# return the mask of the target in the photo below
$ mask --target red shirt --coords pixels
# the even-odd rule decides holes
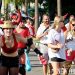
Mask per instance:
[[[7,48],[5,41],[4,35],[3,37],[2,35],[3,45],[2,49],[4,52],[10,54],[8,53],[13,53],[17,51],[17,47],[18,45],[17,41],[15,37],[15,35],[13,35],[14,39],[14,46],[10,48]]]
[[[29,36],[30,36],[29,29],[28,28],[24,28],[23,31],[22,30],[19,34],[25,38]],[[26,46],[26,44],[22,42],[18,42],[18,48],[25,48]],[[15,29],[14,32],[18,33]]]
[[[64,25],[62,28],[62,29],[64,33],[67,29]]]
[[[1,20],[0,19],[0,24],[4,24],[5,23]]]
[[[17,25],[22,21],[21,14],[20,10],[16,10],[18,11],[15,13],[16,14],[11,16],[13,20],[14,19],[15,19],[14,22],[12,22],[13,25]],[[17,18],[17,19],[14,18],[18,17]]]
[[[31,27],[33,34],[32,36],[35,37],[35,31],[34,26],[31,26]]]

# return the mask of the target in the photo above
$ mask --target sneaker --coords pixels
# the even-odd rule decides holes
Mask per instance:
[[[39,59],[43,65],[46,65],[47,64],[47,60],[41,55],[41,57],[39,54]]]

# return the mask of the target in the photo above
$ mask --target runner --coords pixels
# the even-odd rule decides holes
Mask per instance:
[[[68,75],[70,67],[71,67],[73,61],[75,65],[75,20],[74,18],[71,22],[71,28],[70,29],[72,30],[69,30],[67,35],[66,42],[66,49],[67,47],[66,54],[66,61],[67,59],[66,64],[67,74],[65,75]]]
[[[2,48],[1,57],[1,62],[0,71],[0,75],[8,75],[9,72],[9,75],[18,75],[19,71],[19,63],[18,50],[18,42],[28,43],[27,44],[28,46],[33,48],[35,52],[36,51],[37,53],[38,49],[34,47],[36,46],[33,45],[33,42],[31,38],[25,38],[16,33],[13,32],[14,26],[15,25],[12,25],[11,21],[5,21],[3,26],[2,27],[4,34],[4,35],[0,37],[0,47]]]
[[[53,29],[50,30],[48,36],[48,41],[47,39],[48,43],[48,51],[49,59],[53,69],[53,74],[51,75],[59,75],[60,73],[59,74],[60,70],[60,64],[66,60],[65,49],[65,41],[64,32],[62,30],[62,25],[60,25],[64,22],[63,21],[60,17],[60,19],[56,19],[58,20],[54,21],[54,25]]]
[[[48,57],[48,48],[46,44],[48,43],[46,42],[47,40],[48,29],[50,29],[50,27],[49,16],[46,14],[43,15],[43,20],[39,27],[37,31],[36,38],[40,41],[39,45],[41,53],[43,53],[43,55],[45,59],[42,63],[43,67],[43,75],[47,75],[47,71]],[[41,58],[40,59],[39,57],[40,61],[42,61]]]

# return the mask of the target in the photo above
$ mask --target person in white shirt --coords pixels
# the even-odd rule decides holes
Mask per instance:
[[[43,67],[43,71],[44,75],[47,75],[47,71],[48,57],[48,47],[46,46],[47,42],[47,38],[48,40],[47,35],[50,28],[49,17],[48,15],[44,14],[43,17],[42,23],[40,25],[37,31],[36,38],[37,39],[40,41],[39,45],[41,53],[43,53],[44,58],[46,59],[47,63],[43,64],[45,63],[42,63]]]
[[[47,39],[48,46],[48,51],[49,59],[53,69],[53,74],[51,75],[59,75],[60,66],[58,66],[62,63],[60,62],[64,62],[66,60],[65,49],[65,41],[64,32],[62,30],[62,26],[63,28],[62,23],[64,22],[60,19],[62,18],[58,19],[58,20],[54,22],[54,28],[50,30],[48,34],[48,41]]]

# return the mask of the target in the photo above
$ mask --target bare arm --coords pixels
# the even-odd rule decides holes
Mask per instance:
[[[58,52],[60,48],[64,47],[63,46],[63,45],[59,43],[55,45],[49,43],[48,46],[48,48],[51,48],[53,52]]]
[[[28,47],[32,47],[31,46],[33,43],[33,39],[30,37],[25,38],[18,34],[16,34],[16,38],[18,42],[22,42],[25,43]]]
[[[43,37],[49,33],[47,32],[45,32],[41,34],[36,36],[36,39],[39,40]]]
[[[18,34],[15,34],[17,41],[20,42],[20,41],[24,43],[27,43],[27,38],[25,38]]]
[[[0,49],[3,45],[2,38],[2,34],[0,37]]]
[[[37,35],[36,34],[36,39],[39,40],[43,37],[47,35],[48,35],[48,33],[51,28],[48,26],[46,28],[41,34]]]
[[[59,48],[58,45],[54,45],[49,43],[48,46],[48,48],[50,48],[54,49]]]

